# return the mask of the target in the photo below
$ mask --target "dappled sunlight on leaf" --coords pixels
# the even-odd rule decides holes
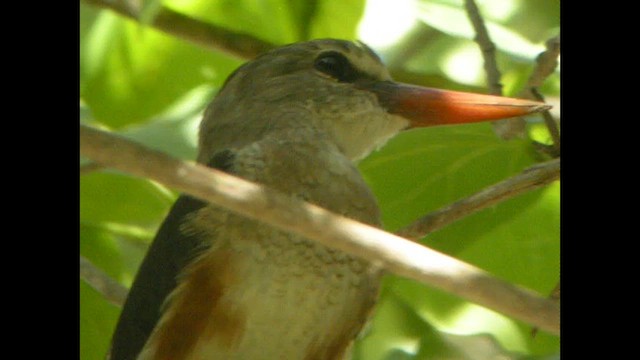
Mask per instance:
[[[507,178],[536,163],[536,157],[528,140],[505,141],[497,139],[488,126],[482,125],[434,128],[408,132],[392,140],[388,146],[362,162],[360,167],[379,199],[386,227],[393,230],[425,214]],[[505,279],[546,294],[554,285],[559,275],[559,185],[552,186],[525,194],[472,215],[428,236],[426,242],[429,246],[474,264]],[[458,334],[488,333],[509,351],[546,355],[558,348],[558,338],[550,336],[533,341],[529,335],[530,328],[494,312],[404,279],[392,278],[388,280],[389,288],[422,316],[437,327]]]
[[[383,293],[374,319],[370,331],[358,342],[353,360],[421,359],[430,360],[497,360],[538,359],[537,355],[533,357],[525,356],[528,352],[523,334],[514,323],[505,317],[472,304],[461,304],[452,309],[451,316],[447,319],[437,319],[431,314],[425,313],[406,301],[404,297],[395,293],[394,285],[390,285]],[[467,323],[466,331],[461,332],[455,322]],[[387,285],[394,281],[388,279]],[[502,340],[497,339],[496,334],[500,336]]]
[[[488,124],[477,124],[452,127],[440,127],[409,131],[391,140],[387,146],[363,161],[359,167],[378,198],[382,210],[386,228],[393,230],[405,225],[419,216],[480,190],[484,187],[513,175],[535,162],[526,141],[513,141],[507,142],[496,138]]]
[[[419,7],[420,11],[419,18],[431,26],[450,35],[460,37],[471,40],[475,37],[475,33],[470,23],[461,0],[456,4],[440,4],[436,2],[427,2],[425,1],[420,3]],[[494,43],[498,49],[502,50],[519,59],[525,61],[532,61],[540,52],[544,50],[544,46],[539,44],[534,44],[519,34],[485,17],[485,23]]]
[[[118,128],[131,123],[144,122],[149,117],[160,113],[174,102],[176,98],[182,96],[193,88],[207,83],[218,85],[241,63],[224,55],[212,53],[148,27],[144,27],[119,17],[109,12],[102,12],[88,33],[86,41],[81,41],[81,87],[82,91],[81,96],[91,108],[98,120],[111,127]],[[203,70],[208,68],[217,70],[208,72]],[[216,74],[213,79],[208,74]]]
[[[154,149],[162,151],[179,158],[187,160],[196,160],[198,127],[200,122],[203,110],[214,95],[214,89],[208,86],[202,86],[192,90],[179,99],[164,112],[144,123],[130,126],[121,131],[122,135],[139,142]]]
[[[101,172],[84,175],[81,179],[80,186],[80,221],[97,222],[121,222],[146,226],[156,226],[169,207],[176,198],[168,198],[166,193],[158,189],[148,181],[114,173]]]

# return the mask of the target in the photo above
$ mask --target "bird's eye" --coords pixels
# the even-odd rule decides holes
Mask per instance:
[[[315,69],[334,78],[340,82],[351,82],[355,80],[357,73],[348,60],[343,54],[331,51],[320,54],[316,59],[314,65]]]

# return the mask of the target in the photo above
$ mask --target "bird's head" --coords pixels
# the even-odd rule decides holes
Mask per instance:
[[[360,160],[400,131],[407,128],[486,121],[512,117],[547,109],[545,104],[524,100],[434,89],[394,82],[380,58],[368,47],[362,43],[328,39],[323,39],[289,45],[272,50],[243,65],[231,75],[205,113],[200,132],[200,150],[199,161],[205,161],[217,150],[227,147],[241,146],[256,140],[273,130],[291,128],[308,129],[330,138],[347,157],[355,161]]]

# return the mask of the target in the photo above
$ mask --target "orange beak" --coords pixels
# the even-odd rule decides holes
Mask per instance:
[[[386,108],[389,113],[400,115],[411,121],[410,127],[422,127],[438,125],[457,124],[480,122],[515,117],[546,110],[552,107],[543,103],[519,99],[436,89],[388,81],[365,84],[362,87],[376,94],[381,105]]]

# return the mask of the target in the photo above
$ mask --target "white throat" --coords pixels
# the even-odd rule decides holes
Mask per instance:
[[[333,136],[338,146],[347,157],[356,163],[363,159],[375,150],[379,149],[390,139],[401,131],[409,126],[409,121],[402,117],[377,111],[366,114],[358,114],[357,118],[350,121],[341,122],[334,130]]]

